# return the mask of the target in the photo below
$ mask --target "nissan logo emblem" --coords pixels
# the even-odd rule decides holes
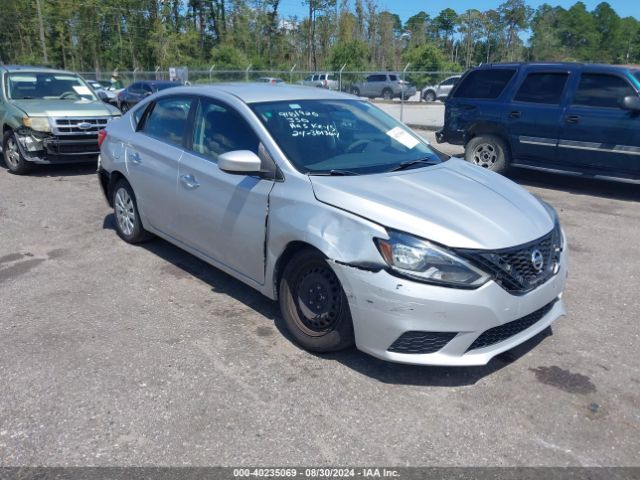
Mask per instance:
[[[544,264],[544,258],[542,252],[538,249],[534,249],[531,253],[531,261],[532,265],[536,271],[540,272],[543,268]]]

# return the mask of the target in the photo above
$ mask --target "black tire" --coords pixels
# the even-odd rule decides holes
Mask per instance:
[[[495,172],[500,173],[505,173],[508,169],[511,158],[509,149],[506,143],[499,137],[492,135],[480,135],[471,139],[465,146],[465,159],[469,162]]]
[[[120,178],[112,189],[112,201],[116,223],[116,231],[121,238],[128,243],[135,244],[152,239],[153,235],[146,231],[143,227],[138,210],[136,198],[132,188],[126,180]]]
[[[360,92],[359,88],[355,87],[353,89],[353,95],[360,97],[358,96],[360,96]]]
[[[13,131],[9,130],[3,136],[2,148],[3,158],[5,165],[10,172],[16,175],[23,175],[27,174],[33,170],[34,164],[26,160],[25,159],[20,150],[17,139]]]
[[[122,113],[126,113],[129,109],[128,104],[125,102],[121,104],[119,109]]]
[[[436,96],[434,92],[432,91],[426,91],[423,97],[425,102],[433,102],[436,100]]]
[[[386,88],[382,91],[382,95],[385,100],[392,100],[393,98],[393,93],[391,89],[390,88]]]
[[[352,321],[347,298],[337,277],[326,261],[323,255],[316,251],[309,249],[297,253],[287,264],[282,274],[279,287],[279,300],[281,312],[287,329],[298,344],[307,350],[315,352],[328,352],[341,350],[354,345],[354,337]]]

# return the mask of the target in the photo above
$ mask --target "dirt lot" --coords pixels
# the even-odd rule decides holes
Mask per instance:
[[[640,187],[518,172],[512,178],[557,207],[570,242],[571,264],[566,299],[568,314],[546,332],[481,368],[423,368],[384,363],[354,350],[320,357],[300,350],[283,333],[275,304],[236,281],[160,239],[134,248],[116,236],[112,214],[101,196],[93,166],[42,169],[27,178],[0,171],[0,465],[339,465],[638,465],[640,438],[639,312],[640,308]]]

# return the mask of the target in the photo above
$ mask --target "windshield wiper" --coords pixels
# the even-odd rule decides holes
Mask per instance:
[[[359,173],[347,170],[337,169],[332,169],[328,171],[309,172],[308,175],[329,176],[351,176],[360,175]]]
[[[436,161],[428,157],[412,160],[402,162],[396,166],[395,166],[388,170],[388,172],[392,172],[404,170],[416,165],[422,164],[427,165],[435,165],[441,162]]]

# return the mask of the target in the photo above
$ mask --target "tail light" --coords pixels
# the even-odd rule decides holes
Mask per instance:
[[[107,132],[105,129],[101,129],[98,133],[98,146],[101,147],[103,143],[107,136]]]

